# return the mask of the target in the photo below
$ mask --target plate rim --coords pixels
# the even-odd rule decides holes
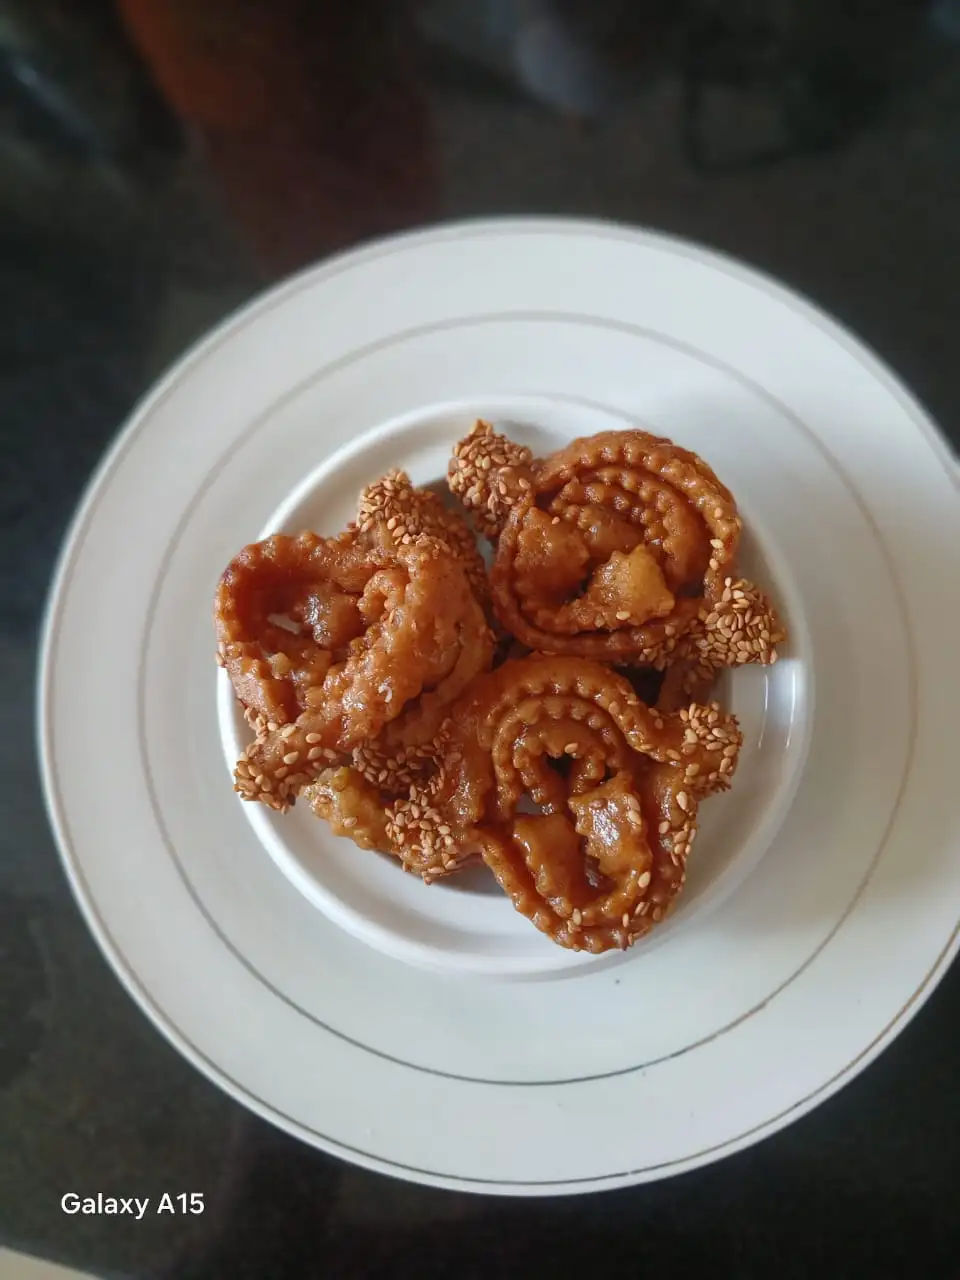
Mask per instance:
[[[64,536],[44,610],[38,649],[37,743],[46,810],[67,876],[86,922],[121,983],[158,1029],[184,1056],[235,1099],[292,1134],[371,1169],[443,1187],[453,1186],[499,1194],[570,1194],[652,1180],[708,1164],[772,1134],[825,1100],[872,1062],[922,1007],[960,947],[960,920],[910,998],[859,1054],[809,1095],[737,1137],[689,1157],[634,1173],[630,1171],[562,1183],[508,1183],[414,1169],[354,1149],[337,1140],[318,1141],[318,1134],[271,1104],[263,1103],[189,1041],[156,1004],[98,914],[70,842],[51,782],[51,658],[58,608],[68,586],[72,566],[95,502],[159,402],[193,369],[246,324],[308,287],[376,258],[433,242],[489,235],[546,234],[619,240],[676,254],[723,273],[785,304],[832,339],[897,401],[902,411],[922,433],[955,490],[960,489],[960,472],[948,444],[921,403],[874,350],[799,291],[787,287],[763,271],[717,250],[662,232],[611,221],[554,217],[464,219],[385,238],[338,254],[310,266],[254,298],[192,344],[132,408],[124,426],[91,475]]]

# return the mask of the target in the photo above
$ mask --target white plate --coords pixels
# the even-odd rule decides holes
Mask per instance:
[[[247,1105],[303,1139],[374,1169],[438,1185],[514,1194],[568,1193],[645,1181],[707,1163],[771,1133],[843,1085],[888,1043],[927,996],[957,947],[960,870],[952,798],[960,697],[951,637],[960,618],[956,559],[960,530],[956,466],[924,413],[878,361],[812,306],[748,269],[677,241],[605,225],[515,220],[454,226],[374,245],[293,279],[232,319],[184,359],[144,403],[103,464],[71,531],[54,587],[42,653],[40,737],[50,811],[77,897],[105,953],[145,1011],[193,1063]],[[736,493],[799,637],[790,696],[773,694],[781,730],[773,778],[763,783],[747,828],[761,839],[726,843],[710,888],[663,940],[614,965],[586,965],[554,981],[430,972],[361,942],[327,917],[332,882],[313,874],[294,835],[265,849],[227,783],[211,653],[210,599],[219,571],[241,544],[318,496],[315,473],[341,445],[355,446],[335,465],[346,495],[380,466],[383,424],[394,424],[410,461],[439,447],[439,424],[458,426],[483,407],[558,435],[606,416],[644,423],[702,452]],[[800,787],[770,845],[799,773],[814,682],[817,708]],[[425,940],[408,921],[388,923],[392,942]],[[722,803],[736,832],[738,788]],[[333,888],[348,908],[357,882]]]
[[[354,844],[331,835],[304,805],[281,817],[264,806],[247,804],[242,807],[257,836],[282,871],[308,899],[355,936],[395,958],[443,972],[509,977],[558,974],[572,968],[620,963],[620,955],[598,957],[557,947],[514,910],[489,873],[481,867],[429,888],[386,857],[358,857]],[[791,641],[787,654],[772,668],[751,667],[732,675],[718,695],[737,714],[744,737],[736,778],[736,792],[702,806],[697,854],[677,912],[629,955],[655,947],[726,899],[764,854],[785,817],[799,784],[812,730],[814,666],[802,597],[788,559],[744,506],[745,529],[739,564],[744,574],[770,589],[789,626]],[[355,516],[355,496],[363,486],[399,464],[419,483],[444,486],[451,443],[465,436],[478,417],[501,424],[510,436],[544,457],[578,434],[640,425],[637,420],[568,395],[486,398],[420,410],[358,436],[322,462],[268,520],[258,535],[309,528],[333,534]],[[225,673],[219,677],[218,706],[222,745],[229,776],[251,736]]]

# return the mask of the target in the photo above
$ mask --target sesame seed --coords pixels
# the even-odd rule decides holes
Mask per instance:
[[[300,753],[297,751],[293,751],[283,756],[283,763],[286,765],[293,765],[298,761]]]
[[[651,884],[651,875],[650,871],[645,871],[639,876],[637,883],[640,890],[645,889]]]
[[[321,742],[321,735],[315,732],[306,734],[305,742],[312,745]]]

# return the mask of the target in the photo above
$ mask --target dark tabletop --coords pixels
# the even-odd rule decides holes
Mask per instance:
[[[195,1072],[149,1025],[107,968],[73,904],[45,818],[35,760],[33,687],[38,623],[59,540],[90,471],[138,396],[187,342],[243,300],[294,266],[377,233],[441,218],[495,213],[561,213],[610,217],[691,237],[764,268],[813,297],[871,343],[916,391],[956,444],[960,441],[960,16],[958,4],[646,4],[435,0],[397,24],[402,5],[313,6],[321,26],[305,38],[281,19],[299,0],[233,4],[253,25],[251,39],[191,29],[188,4],[124,0],[125,29],[105,2],[63,6],[50,0],[30,12],[54,15],[50,25],[23,18],[30,6],[0,3],[0,532],[0,753],[0,1242],[111,1277],[195,1277],[498,1277],[589,1274],[718,1277],[958,1277],[960,1269],[960,973],[955,967],[897,1042],[851,1086],[782,1133],[719,1165],[652,1186],[570,1200],[499,1200],[428,1190],[362,1172],[302,1146],[249,1115]],[[68,1190],[124,1195],[203,1191],[207,1211],[195,1218],[68,1218],[59,1203]]]

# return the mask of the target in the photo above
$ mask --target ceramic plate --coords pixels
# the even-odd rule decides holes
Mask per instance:
[[[68,873],[90,926],[127,989],[182,1053],[240,1101],[300,1138],[369,1168],[436,1185],[512,1194],[571,1193],[651,1180],[713,1161],[777,1130],[847,1082],[894,1037],[936,983],[957,947],[960,869],[951,795],[960,689],[953,677],[960,511],[955,464],[924,412],[876,358],[809,304],[747,268],[675,240],[596,223],[503,221],[452,226],[376,244],[306,272],[255,302],[188,354],[141,406],[104,462],[75,520],[54,585],[43,646],[39,731],[48,802]],[[331,839],[307,813],[278,818],[236,800],[227,771],[242,730],[214,661],[210,603],[217,576],[239,547],[270,529],[337,528],[361,485],[391,466],[405,466],[419,484],[439,483],[451,444],[481,415],[541,449],[610,425],[643,425],[702,453],[739,498],[747,529],[745,567],[769,586],[790,620],[791,646],[775,669],[737,671],[723,693],[745,726],[745,753],[733,792],[708,804],[681,910],[628,956],[593,961],[555,948],[520,918],[481,872],[429,889],[385,860]]]

